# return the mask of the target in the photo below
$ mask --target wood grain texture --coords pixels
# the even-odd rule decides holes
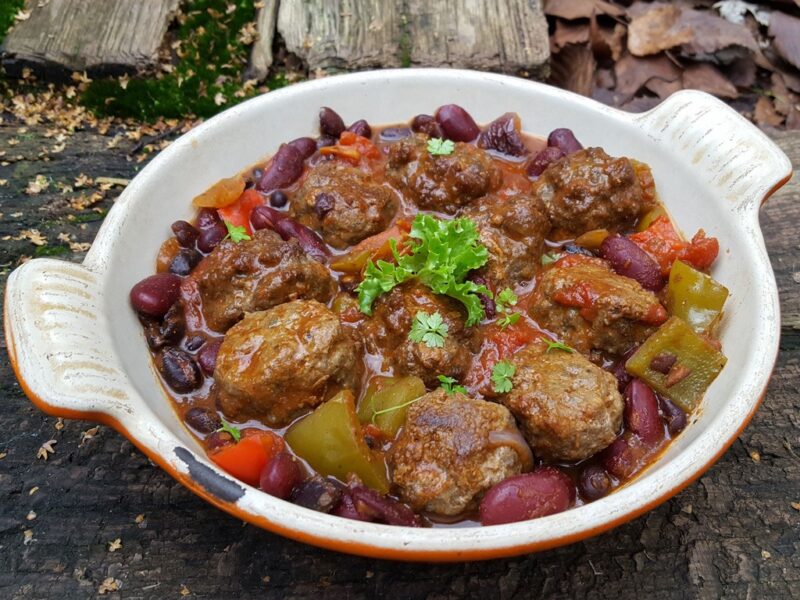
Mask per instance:
[[[277,21],[278,5],[278,0],[264,0],[262,8],[257,9],[256,18],[256,26],[260,38],[253,44],[247,78],[256,79],[260,81],[266,78],[273,61],[273,54],[272,49]]]
[[[796,229],[800,218],[800,180],[796,177],[763,208],[762,224],[781,293],[783,325],[780,357],[765,400],[749,427],[714,467],[678,496],[640,518],[596,538],[543,553],[481,563],[445,565],[395,563],[341,555],[292,542],[240,522],[202,502],[153,465],[119,434],[101,427],[95,436],[81,443],[81,434],[95,425],[68,421],[61,430],[26,400],[12,375],[0,342],[0,456],[0,533],[0,599],[94,599],[104,579],[117,579],[121,588],[102,597],[131,599],[180,598],[184,586],[191,598],[278,598],[353,599],[377,597],[412,599],[501,598],[723,599],[800,597],[800,512],[791,505],[800,501],[800,267]],[[9,154],[14,162],[0,168],[0,179],[10,180],[0,188],[0,238],[35,226],[51,241],[62,231],[81,241],[91,241],[100,222],[80,224],[67,218],[72,212],[54,185],[37,196],[26,196],[22,190],[37,173],[59,182],[72,182],[77,174],[131,178],[142,165],[125,159],[134,142],[122,141],[115,149],[107,149],[109,139],[84,130],[71,137],[64,151],[45,163],[37,159],[47,126],[32,126],[20,137],[15,122],[0,125],[0,149],[7,150],[10,137],[20,139]],[[32,254],[34,248],[27,240],[7,240],[0,243],[0,287],[21,256]],[[800,164],[800,133],[771,133],[796,164]],[[55,452],[46,462],[35,457],[38,447],[49,439],[56,439]],[[109,543],[119,538],[123,547],[109,553]],[[111,194],[100,206],[107,208],[114,202]]]
[[[31,14],[27,20],[19,22],[8,34],[3,45],[3,65],[14,73],[25,66],[54,71],[64,70],[69,71],[114,72],[131,71],[153,65],[173,13],[178,8],[179,0],[50,0],[46,2],[31,2]]]
[[[285,0],[280,3],[277,29],[289,50],[307,63],[310,71],[410,66],[447,66],[544,76],[549,55],[547,27],[540,0],[310,0],[302,2]]]

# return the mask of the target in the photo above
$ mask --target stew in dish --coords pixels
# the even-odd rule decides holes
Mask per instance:
[[[215,464],[242,481],[295,504],[347,518],[409,526],[500,524],[544,516],[599,499],[636,476],[680,432],[726,361],[716,334],[728,290],[707,274],[719,251],[718,241],[701,230],[686,241],[658,200],[650,167],[632,158],[610,156],[600,147],[584,148],[569,129],[556,129],[545,140],[522,133],[519,116],[507,113],[482,128],[460,106],[448,105],[403,125],[376,128],[361,119],[348,127],[331,108],[320,109],[320,136],[285,142],[268,161],[217,183],[192,201],[198,212],[192,222],[177,221],[158,254],[155,274],[134,285],[130,296],[172,405]]]

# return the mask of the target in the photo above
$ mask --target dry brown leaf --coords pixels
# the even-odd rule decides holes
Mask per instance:
[[[112,553],[122,548],[122,543],[120,538],[118,538],[108,543],[108,550],[111,554]]]
[[[37,515],[35,511],[31,510],[26,516],[26,520],[31,521],[36,519]]]
[[[98,433],[100,429],[100,426],[96,426],[94,427],[82,432],[81,437],[79,443],[79,447],[82,447]],[[77,251],[71,246],[73,245],[71,242],[70,246],[73,251]],[[87,246],[91,246],[88,243]]]
[[[800,70],[800,19],[775,10],[770,16],[769,35],[774,38],[773,47],[782,58]]]
[[[29,529],[28,529],[24,531],[23,532],[23,545],[29,545],[35,541],[33,537],[33,530]]]
[[[117,591],[120,589],[121,582],[119,580],[112,577],[108,577],[101,583],[98,589],[98,594],[103,595],[110,592]]]
[[[627,28],[620,23],[615,23],[613,27],[607,27],[599,24],[596,18],[592,17],[590,24],[590,42],[592,50],[595,56],[599,58],[609,58],[615,61],[619,60],[624,48],[623,43],[626,34]]]
[[[645,87],[650,91],[657,95],[660,99],[664,99],[676,92],[684,88],[683,82],[679,79],[672,81],[667,81],[657,78],[652,78],[646,83]]]
[[[7,452],[3,451],[4,452],[0,452],[0,460],[4,459],[7,455]]]
[[[556,23],[555,31],[550,37],[551,54],[555,54],[568,44],[580,44],[588,42],[590,33],[588,24],[584,23],[572,23],[558,19]]]
[[[725,74],[733,85],[739,88],[749,88],[755,83],[756,77],[756,64],[752,57],[745,57],[733,61],[732,63],[724,68]]]
[[[674,5],[663,5],[655,2],[650,10],[645,10],[631,20],[628,29],[628,49],[632,55],[640,57],[656,54],[664,50],[690,42],[694,33],[681,22],[682,8]]]
[[[54,439],[51,439],[41,445],[37,452],[37,457],[46,461],[50,455],[54,453],[55,451],[53,447],[58,441]]]
[[[694,89],[703,91],[719,97],[732,99],[738,97],[738,93],[735,86],[723,75],[721,71],[714,66],[708,63],[697,63],[686,68],[682,75],[683,88],[688,89]]]
[[[33,486],[29,491],[29,496],[31,496],[38,492],[39,488],[38,486]]]
[[[138,524],[142,524],[145,520],[145,516],[144,514],[140,514],[135,517],[135,523]]]
[[[186,586],[182,584],[181,586],[180,593],[181,596],[185,597],[191,594],[191,592]]]
[[[49,187],[50,183],[47,178],[43,175],[37,175],[34,179],[29,181],[25,189],[25,193],[29,195],[37,195],[44,191]]]
[[[589,18],[595,14],[605,14],[614,17],[622,17],[627,13],[623,7],[600,0],[546,0],[544,8],[545,14],[570,20],[585,18]]]
[[[22,230],[17,236],[11,239],[18,240],[27,239],[32,243],[37,246],[43,246],[47,244],[47,239],[36,229]]]
[[[759,463],[761,459],[760,455],[761,454],[757,451],[754,450],[750,452],[750,456],[753,461],[757,463]]]
[[[623,101],[632,97],[650,80],[654,78],[669,82],[679,80],[681,71],[666,55],[662,54],[657,56],[641,58],[626,54],[615,64],[615,73],[617,84],[617,92],[623,97]]]
[[[594,75],[596,64],[592,50],[586,45],[573,45],[563,48],[558,54],[551,56],[551,73],[550,82],[562,88],[587,96],[592,94]]]
[[[64,422],[63,418],[59,417],[54,425],[54,428],[58,431],[62,430],[64,427]]]

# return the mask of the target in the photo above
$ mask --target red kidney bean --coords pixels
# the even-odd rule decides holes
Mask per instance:
[[[193,352],[197,350],[202,347],[205,343],[205,338],[199,335],[195,335],[185,339],[183,344],[184,348],[188,351]]]
[[[617,379],[618,383],[618,389],[620,393],[624,393],[624,392],[633,377],[627,372],[625,365],[627,360],[631,358],[638,348],[638,345],[634,345],[624,353],[616,363],[612,366],[610,370]]]
[[[276,190],[270,194],[269,198],[269,202],[272,207],[277,208],[281,208],[285,206],[288,202],[288,196],[284,192],[280,190]]]
[[[520,126],[519,116],[515,113],[506,113],[501,116],[490,123],[479,135],[477,143],[478,147],[495,151],[508,156],[517,157],[524,156],[530,152],[522,140],[519,128]]]
[[[372,130],[370,126],[366,120],[362,119],[351,124],[346,130],[371,140],[372,134]]]
[[[322,107],[319,112],[320,132],[325,135],[338,138],[345,129],[345,125],[341,116],[332,109],[328,107]]]
[[[577,151],[583,149],[583,147],[569,128],[557,128],[550,133],[546,144],[551,147],[556,147],[562,150],[566,155]]]
[[[624,393],[625,402],[624,417],[626,428],[634,433],[648,446],[653,446],[662,440],[664,433],[661,419],[659,415],[658,404],[655,394],[651,388],[641,380],[634,378],[628,385]]]
[[[541,467],[531,473],[513,476],[506,479],[490,489],[484,497],[479,507],[480,521],[483,525],[492,525],[515,522],[541,517],[564,511],[572,505],[575,499],[575,488],[570,478],[554,467]]]
[[[173,258],[169,266],[169,272],[181,276],[189,275],[194,268],[200,261],[202,259],[202,255],[196,250],[187,248],[182,248]]]
[[[285,452],[280,452],[268,461],[261,472],[259,486],[261,490],[269,494],[282,499],[288,499],[291,495],[293,490],[301,481],[303,477],[302,471],[299,465],[292,455]]]
[[[529,176],[534,177],[538,177],[545,171],[548,166],[566,155],[560,148],[554,147],[547,147],[542,150],[533,157],[528,164],[526,171]]]
[[[215,339],[207,342],[200,350],[197,355],[197,361],[203,373],[208,376],[213,376],[216,364],[219,349],[222,343],[222,339]]]
[[[262,177],[257,186],[258,191],[270,192],[276,189],[287,187],[296,181],[302,174],[304,166],[304,159],[299,151],[295,148],[286,144],[282,144],[267,166]]]
[[[610,473],[619,479],[627,479],[637,472],[640,466],[642,459],[646,454],[646,449],[644,449],[641,442],[636,436],[629,433],[626,433],[619,437],[609,446],[602,452],[601,461],[604,468]]]
[[[345,490],[340,501],[330,514],[332,514],[344,518],[360,521],[371,522],[373,519],[369,516],[360,513],[357,509],[352,496],[349,490]]]
[[[198,407],[193,407],[185,413],[184,420],[189,426],[200,433],[211,434],[221,427],[221,420],[216,413],[204,408]]]
[[[180,220],[175,222],[171,225],[171,229],[178,242],[182,247],[193,249],[199,235],[199,231],[192,225],[186,221]]]
[[[274,230],[277,222],[285,217],[284,214],[270,207],[263,205],[254,208],[251,213],[250,218],[250,224],[254,230],[269,229]]]
[[[657,394],[658,401],[663,417],[666,422],[669,433],[674,436],[681,432],[687,426],[687,415],[683,410],[668,398]]]
[[[382,141],[393,142],[409,137],[412,132],[408,127],[387,127],[380,132],[380,138]]]
[[[433,116],[425,114],[421,114],[414,117],[411,124],[411,128],[414,132],[423,133],[432,138],[442,138],[444,135],[441,128],[436,120]]]
[[[294,148],[299,154],[303,161],[315,153],[317,149],[317,143],[313,138],[307,137],[301,137],[287,143],[287,146]]]
[[[295,238],[306,253],[317,261],[324,262],[329,258],[330,252],[323,241],[316,232],[289,218],[284,218],[275,223],[275,230],[281,235],[283,239]]]
[[[197,365],[189,354],[183,350],[175,347],[168,347],[162,351],[159,357],[158,364],[160,373],[169,386],[175,391],[179,393],[187,393],[197,388],[202,384],[203,378]]]
[[[392,525],[415,527],[422,527],[422,520],[412,509],[400,502],[363,486],[353,486],[349,491],[356,509],[359,514],[384,523]]]
[[[208,228],[202,229],[199,237],[197,241],[197,248],[202,252],[207,254],[213,251],[216,247],[227,235],[227,229],[223,223],[220,221]]]
[[[648,290],[657,291],[663,287],[664,283],[660,268],[657,262],[634,242],[627,238],[619,235],[610,235],[603,240],[600,248],[600,256],[607,260],[616,273],[636,280],[643,287]]]
[[[316,143],[318,149],[325,147],[336,145],[338,141],[338,137],[322,135],[318,139]]]
[[[216,431],[208,435],[204,440],[204,444],[207,450],[214,450],[231,445],[235,442],[233,438],[229,433],[222,431]]]
[[[652,359],[649,365],[651,369],[662,374],[667,375],[677,361],[677,356],[665,352],[660,354],[659,354]]]
[[[196,219],[196,225],[200,230],[211,228],[221,223],[221,219],[215,209],[209,208],[201,208]]]
[[[467,142],[471,142],[480,134],[480,130],[476,123],[466,110],[459,106],[454,104],[448,104],[438,108],[435,114],[435,117],[440,126],[445,137],[454,141]]]
[[[581,471],[578,481],[578,489],[582,498],[587,501],[594,501],[605,496],[611,491],[612,485],[612,481],[605,469],[598,465],[589,465]]]
[[[331,479],[324,478],[319,475],[315,475],[296,485],[290,498],[293,503],[314,510],[327,513],[332,511],[341,499],[344,486],[338,482]]]
[[[130,301],[133,307],[137,312],[154,317],[163,317],[177,300],[179,295],[181,282],[180,277],[170,273],[161,273],[152,275],[142,280],[133,286],[130,293]]]

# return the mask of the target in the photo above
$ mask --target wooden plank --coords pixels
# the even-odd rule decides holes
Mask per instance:
[[[611,532],[573,545],[532,555],[485,562],[447,565],[399,563],[341,555],[293,542],[243,524],[200,500],[157,468],[120,435],[102,426],[91,439],[80,440],[94,424],[68,420],[62,426],[33,407],[16,384],[0,340],[0,598],[29,599],[97,598],[101,583],[110,578],[120,589],[101,598],[304,598],[327,599],[380,597],[409,599],[504,598],[619,598],[677,599],[796,598],[800,589],[800,553],[798,549],[798,510],[791,504],[800,502],[800,445],[797,408],[800,383],[800,295],[797,230],[800,217],[800,177],[796,177],[763,207],[761,222],[781,294],[782,330],[781,352],[765,401],[746,430],[712,469],[670,501]],[[0,237],[18,238],[19,231],[36,227],[54,244],[62,232],[81,242],[91,242],[100,224],[69,220],[73,213],[56,183],[72,183],[78,174],[132,178],[142,165],[125,157],[135,143],[124,138],[111,149],[109,139],[92,131],[79,131],[67,139],[66,148],[46,162],[39,157],[42,146],[53,146],[47,125],[30,125],[23,134],[9,117],[0,126],[0,178],[9,181],[0,187]],[[0,305],[6,274],[22,255],[31,255],[35,247],[27,239],[11,239],[0,242]],[[769,132],[770,137],[800,166],[800,132]],[[23,190],[37,174],[52,183],[39,195],[26,195]],[[56,438],[55,453],[46,461],[35,458],[38,447]],[[108,544],[119,538],[123,547],[111,553]],[[115,190],[99,206],[110,208]]]
[[[99,73],[119,73],[153,66],[167,29],[180,0],[50,0],[46,2],[29,2],[31,9],[30,17],[16,25],[7,36],[3,45],[3,65],[9,72],[16,73],[26,66],[49,72],[84,71]]]
[[[549,53],[547,26],[540,0],[310,0],[303,2],[281,2],[278,15],[277,29],[289,50],[307,63],[310,71],[408,66],[443,66],[489,70],[544,77]]]
[[[273,60],[272,48],[277,20],[278,0],[266,0],[256,14],[256,27],[260,38],[253,44],[250,62],[247,74],[247,79],[265,80]]]

